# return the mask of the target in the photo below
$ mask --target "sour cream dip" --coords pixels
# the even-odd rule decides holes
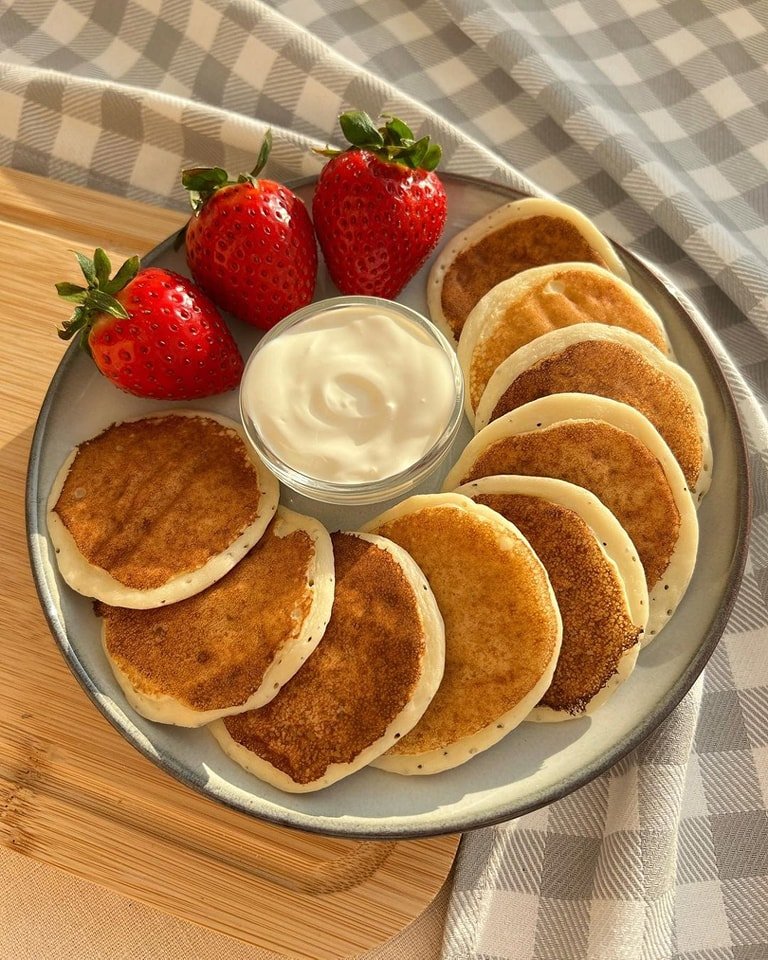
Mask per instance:
[[[246,431],[257,434],[260,446],[286,466],[312,480],[334,485],[374,484],[400,474],[422,461],[440,442],[455,419],[461,391],[461,377],[451,348],[423,317],[397,304],[373,298],[338,298],[303,309],[268,334],[249,359],[241,386],[240,401]]]

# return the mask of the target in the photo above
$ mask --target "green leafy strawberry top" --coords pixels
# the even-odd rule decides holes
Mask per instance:
[[[362,111],[355,110],[341,114],[339,120],[342,132],[352,147],[346,149],[357,148],[367,150],[383,160],[400,164],[409,168],[430,171],[435,170],[440,161],[442,153],[440,146],[430,142],[429,135],[416,140],[412,131],[405,122],[398,118],[383,114],[384,126],[377,128],[369,115]],[[346,151],[327,147],[314,151],[323,156],[332,157]]]
[[[137,255],[126,260],[114,276],[110,277],[112,266],[106,252],[101,248],[96,248],[92,259],[77,251],[75,255],[88,286],[65,282],[56,283],[57,293],[64,299],[77,304],[72,317],[57,331],[60,338],[67,340],[79,333],[81,346],[90,353],[88,334],[100,315],[105,313],[117,318],[125,319],[130,316],[123,306],[115,297],[138,273],[141,264]]]
[[[257,158],[256,164],[249,174],[240,174],[234,181],[225,169],[218,167],[209,168],[203,167],[189,168],[182,171],[182,184],[189,192],[189,199],[195,215],[199,214],[206,201],[218,190],[226,186],[255,182],[268,160],[272,145],[272,139],[271,130],[267,130]]]

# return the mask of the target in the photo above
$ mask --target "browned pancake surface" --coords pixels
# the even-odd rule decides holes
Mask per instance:
[[[561,271],[537,284],[516,302],[510,304],[488,335],[477,344],[471,360],[471,386],[473,403],[475,407],[491,376],[501,362],[516,350],[547,332],[583,322],[592,322],[621,327],[642,336],[666,354],[667,346],[657,325],[612,276],[572,269]]]
[[[54,509],[87,560],[130,588],[143,589],[160,587],[175,577],[203,566],[208,560],[227,549],[240,533],[258,517],[260,494],[258,474],[238,433],[213,420],[199,417],[169,416],[116,424],[80,446]]]
[[[568,481],[592,491],[616,517],[633,541],[643,565],[649,590],[655,585],[668,565],[679,536],[680,518],[673,494],[660,463],[643,443],[628,433],[602,421],[574,420],[555,424],[540,431],[518,434],[494,442],[481,454],[460,482],[464,483],[485,476],[511,474],[551,477]]]
[[[570,392],[598,395],[628,404],[646,416],[661,434],[679,463],[690,487],[695,488],[702,466],[703,448],[693,409],[677,383],[643,358],[641,354],[626,345],[600,340],[575,343],[520,374],[500,398],[490,418],[494,420],[526,403],[548,395]]]
[[[463,510],[445,506],[430,508],[384,524],[379,532],[403,546],[414,558],[429,581],[445,623],[446,661],[442,683],[421,721],[390,753],[422,754],[481,731],[517,705],[536,684],[553,656],[557,634],[557,619],[545,575],[525,544],[515,538],[513,550],[501,549],[495,527]]]
[[[380,738],[392,720],[405,707],[419,679],[425,644],[424,632],[412,586],[398,563],[389,553],[374,544],[346,533],[332,534],[336,569],[336,589],[331,619],[320,644],[304,666],[267,706],[225,719],[226,729],[233,739],[291,777],[297,783],[307,784],[320,778],[332,763],[351,763],[361,751]]]
[[[287,640],[295,636],[310,610],[313,594],[307,583],[316,548],[308,533],[300,529],[280,538],[273,534],[274,521],[254,548],[221,580],[203,592],[177,603],[147,610],[130,610],[96,603],[97,613],[105,617],[105,642],[110,655],[138,692],[145,695],[169,695],[197,711],[215,710],[242,704],[259,688],[265,672]]]
[[[480,299],[495,285],[529,268],[560,262],[588,262],[605,267],[605,262],[593,249],[574,225],[562,218],[550,216],[536,216],[511,223],[489,234],[460,253],[446,271],[442,289],[442,308],[447,321],[458,339],[467,316]]]
[[[617,572],[600,548],[590,528],[574,511],[536,496],[508,494],[477,495],[474,500],[495,510],[515,524],[531,545],[546,568],[559,606],[563,624],[562,645],[552,683],[540,703],[555,710],[578,714],[616,673],[621,656],[636,644],[640,631],[628,615],[624,590]]]

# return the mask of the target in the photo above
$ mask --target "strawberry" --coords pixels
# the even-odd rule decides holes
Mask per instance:
[[[387,117],[384,127],[377,128],[365,112],[352,111],[339,116],[341,129],[352,146],[343,151],[326,148],[315,152],[331,158],[322,171],[313,198],[313,217],[318,238],[331,277],[341,293],[370,295],[393,299],[420,268],[439,240],[446,222],[447,205],[444,187],[434,171],[441,157],[441,148],[426,137],[415,141],[409,127],[396,117]]]
[[[63,340],[79,334],[81,344],[92,357],[98,369],[120,389],[137,396],[157,399],[180,400],[197,399],[233,389],[239,382],[243,368],[243,361],[236,344],[216,307],[189,279],[164,269],[153,267],[140,269],[139,257],[130,257],[111,279],[111,264],[104,250],[97,248],[92,259],[80,253],[76,254],[88,287],[67,283],[56,284],[60,296],[77,304],[73,315],[58,332]]]
[[[267,160],[271,146],[271,134],[267,132],[255,169],[248,175],[240,175],[234,182],[222,168],[196,168],[182,171],[182,183],[189,191],[194,214],[186,230],[187,262],[194,279],[220,307],[246,323],[268,329],[289,314],[312,301],[317,275],[317,251],[314,230],[305,204],[285,185],[257,177]]]

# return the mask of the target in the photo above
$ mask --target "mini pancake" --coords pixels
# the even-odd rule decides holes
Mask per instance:
[[[427,298],[431,318],[451,341],[457,342],[467,317],[478,302],[497,284],[527,269],[553,263],[586,262],[605,268],[624,280],[630,280],[626,269],[610,243],[584,215],[569,205],[552,199],[529,198],[511,202],[496,209],[452,238],[437,257],[428,277]]]
[[[550,331],[584,323],[595,323],[630,330],[643,337],[668,356],[670,352],[667,336],[660,319],[648,302],[625,281],[594,265],[567,263],[545,266],[527,271],[497,285],[478,302],[468,317],[459,342],[458,356],[466,381],[465,408],[470,419],[488,382],[499,365],[518,349]]]
[[[76,591],[115,606],[144,609],[180,601],[209,587],[241,560],[264,533],[277,508],[280,486],[251,450],[238,425],[226,418],[207,412],[172,410],[114,424],[75,449],[57,474],[48,502],[48,529],[62,578]]]
[[[422,568],[433,591],[445,623],[446,662],[443,682],[419,724],[384,756],[374,762],[377,767],[400,774],[430,774],[453,768],[498,742],[530,713],[551,682],[561,644],[562,626],[559,612],[545,569],[519,530],[497,513],[457,494],[413,496],[370,522],[369,527],[400,544]]]
[[[547,333],[516,351],[499,366],[491,377],[478,405],[475,420],[476,432],[508,412],[541,397],[558,393],[582,393],[602,396],[626,403],[643,413],[658,430],[674,454],[696,499],[700,500],[710,485],[712,460],[707,421],[701,397],[694,381],[683,368],[668,359],[645,339],[627,330],[598,324],[584,323]]]
[[[265,534],[233,570],[208,589],[184,601],[148,610],[118,608],[97,602],[96,610],[103,618],[102,639],[106,655],[131,706],[149,720],[189,727],[197,727],[224,716],[260,707],[272,699],[315,649],[330,618],[334,592],[334,564],[330,536],[319,521],[280,508]]]
[[[359,533],[334,533],[332,538],[336,567],[336,591],[330,623],[315,653],[275,698],[263,708],[213,723],[210,729],[226,753],[249,772],[284,791],[305,792],[325,787],[365,766],[404,736],[419,721],[441,682],[445,655],[443,623],[436,602],[421,571],[404,550],[383,538]]]
[[[643,571],[630,538],[610,511],[591,492],[564,481],[541,477],[497,476],[485,477],[458,488],[457,492],[493,509],[513,523],[528,540],[547,570],[563,621],[562,646],[552,683],[527,720],[556,721],[591,714],[613,694],[634,669],[648,615],[648,594]]]
[[[650,643],[670,617],[685,592],[694,568],[698,543],[698,525],[694,503],[681,470],[667,445],[647,418],[629,406],[610,399],[581,394],[559,394],[535,400],[495,420],[474,437],[444,481],[446,490],[485,476],[507,474],[546,476],[571,482],[592,491],[617,518],[634,543],[643,566],[649,591],[649,620],[642,643]]]

